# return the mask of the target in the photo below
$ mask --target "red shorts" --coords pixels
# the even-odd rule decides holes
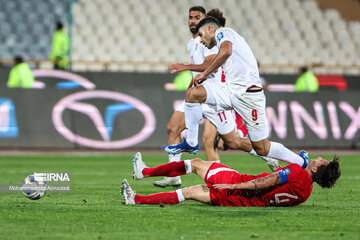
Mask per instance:
[[[218,190],[212,187],[213,184],[234,184],[253,180],[256,177],[252,175],[242,174],[238,173],[237,171],[225,165],[218,163],[213,163],[210,167],[208,171],[205,176],[205,182],[210,190],[210,196],[212,205],[229,206],[246,206],[247,204],[243,204],[241,200],[242,196],[240,191],[236,190],[230,190],[226,189]]]

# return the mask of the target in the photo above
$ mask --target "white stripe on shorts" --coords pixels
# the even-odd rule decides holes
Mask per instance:
[[[209,171],[207,176],[207,180],[212,176],[222,171],[231,171],[239,173],[236,171],[236,170],[228,168],[222,167],[214,169],[213,169]]]

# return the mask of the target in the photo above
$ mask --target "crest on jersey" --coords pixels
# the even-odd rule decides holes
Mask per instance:
[[[288,168],[284,168],[286,169],[283,169],[287,175],[291,173],[290,169]]]
[[[222,32],[220,32],[217,36],[218,41],[220,42],[221,40],[224,36]]]

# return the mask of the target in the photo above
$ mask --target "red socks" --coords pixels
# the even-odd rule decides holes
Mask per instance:
[[[179,203],[179,201],[178,196],[176,191],[174,191],[170,192],[158,193],[144,196],[140,195],[136,195],[135,198],[135,203],[138,204],[161,204],[159,203],[168,204],[175,204]]]
[[[170,162],[156,167],[150,168],[144,168],[142,172],[144,176],[144,177],[163,176],[172,177],[176,176],[185,175],[186,174],[186,170],[184,161],[173,161],[175,162]]]

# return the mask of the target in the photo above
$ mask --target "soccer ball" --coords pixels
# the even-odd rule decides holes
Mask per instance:
[[[34,177],[34,175],[29,175],[24,179],[22,189],[23,192],[26,197],[32,200],[37,200],[44,196],[46,192],[46,182],[44,181],[36,181]]]

